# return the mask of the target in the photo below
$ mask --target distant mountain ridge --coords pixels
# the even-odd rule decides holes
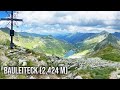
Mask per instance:
[[[10,29],[7,27],[3,28],[0,28],[0,30],[4,32],[9,34],[10,33]]]
[[[21,36],[25,36],[38,37],[43,37],[47,35],[43,35],[32,33],[22,32],[18,32]]]
[[[120,32],[116,32],[114,33],[112,34],[120,39]]]
[[[100,32],[102,33],[98,33],[91,36],[87,38],[81,42],[77,42],[75,45],[76,48],[78,49],[77,52],[80,51],[82,51],[88,49],[92,49],[100,42],[106,38],[109,33],[105,31]]]
[[[93,35],[95,35],[95,33],[81,33],[77,32],[79,33],[71,33],[64,35],[55,36],[55,38],[62,40],[64,40],[68,42],[69,43],[74,44],[78,42],[80,42]]]
[[[112,34],[105,31],[102,31],[102,32],[87,38],[87,39],[84,40],[84,41],[76,43],[76,50],[75,50],[76,52],[71,56],[68,57],[75,57],[73,58],[78,57],[81,55],[83,55],[89,57],[93,57],[91,56],[96,57],[102,57],[102,59],[106,59],[106,60],[110,59],[110,58],[107,57],[110,57],[109,55],[113,56],[112,55],[112,54],[118,58],[112,57],[111,57],[111,61],[112,60],[120,61],[119,59],[120,57],[119,53],[120,51],[120,39]],[[111,50],[109,53],[109,49]]]

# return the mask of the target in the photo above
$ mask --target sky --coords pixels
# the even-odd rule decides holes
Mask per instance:
[[[59,34],[74,33],[78,32],[83,33],[98,33],[105,30],[111,33],[118,32],[120,32],[120,12],[118,11],[15,11],[16,18],[23,19],[23,22],[18,22],[17,24],[19,27],[14,26],[14,30],[18,32],[25,32],[41,34]],[[3,18],[8,17],[8,16],[5,11],[0,11],[0,18]],[[6,27],[6,24],[9,22],[1,21],[0,22],[0,27]],[[10,27],[10,25],[7,26]]]

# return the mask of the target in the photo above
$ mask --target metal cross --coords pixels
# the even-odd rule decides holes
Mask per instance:
[[[13,11],[11,11],[11,17],[9,18],[1,18],[0,20],[12,21],[11,22],[11,28],[10,32],[11,40],[10,47],[12,50],[14,46],[13,39],[14,34],[13,25],[13,21],[24,21],[21,19],[14,19],[13,16]]]

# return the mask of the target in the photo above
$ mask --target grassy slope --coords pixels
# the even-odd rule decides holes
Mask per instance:
[[[16,34],[13,39],[14,43],[19,46],[29,49],[39,52],[42,52],[48,54],[60,56],[64,56],[65,53],[71,49],[72,46],[73,48],[73,46],[65,42],[55,39],[51,37],[46,37],[42,38],[38,37],[33,38],[31,37],[24,37],[17,34]],[[1,44],[5,44],[9,45],[10,43],[10,37],[8,32],[4,32],[0,30],[0,42]]]
[[[21,46],[26,48],[31,49],[38,52],[42,52],[47,54],[51,54],[59,56],[64,56],[65,52],[69,51],[70,50],[72,46],[69,44],[65,42],[63,42],[59,40],[53,38],[47,37],[41,38],[37,37],[35,38],[29,37],[25,38],[25,37],[18,36],[14,38],[14,41],[16,45]]]
[[[69,51],[72,46],[64,42],[62,42],[58,40],[51,38],[52,39],[48,38],[44,38],[46,39],[43,39],[44,43],[45,46],[41,48],[42,47],[38,46],[35,48],[33,49],[38,51],[39,50],[44,52],[48,54],[51,54],[59,56],[64,56],[65,52]]]
[[[109,79],[110,74],[111,72],[117,70],[114,68],[106,67],[104,68],[99,68],[91,69],[87,68],[89,69],[84,69],[77,71],[76,72],[81,75],[84,79]]]
[[[96,57],[101,57],[102,59],[116,61],[120,61],[120,50],[113,47],[114,46],[109,45],[108,46],[102,49],[93,55],[91,56]]]
[[[77,42],[75,46],[77,47],[77,51],[76,49],[77,53],[82,52],[85,50],[90,50],[91,48],[91,51],[94,47],[94,46],[98,45],[96,44],[98,43],[105,39],[105,36],[103,35],[101,35],[96,37],[90,38],[88,38],[82,42],[78,43]]]
[[[76,52],[75,54],[70,57],[78,57],[78,59],[80,55],[85,55],[91,51],[94,47],[96,44],[97,46],[97,42],[98,43],[104,39],[105,38],[104,35],[102,35],[97,37],[91,38],[89,38],[85,40],[82,42],[76,44],[75,46],[77,47]]]
[[[9,45],[10,44],[9,35],[4,32],[3,33],[0,29],[0,44]]]

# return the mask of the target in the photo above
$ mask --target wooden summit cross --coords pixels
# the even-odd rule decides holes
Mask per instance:
[[[13,11],[11,11],[11,17],[9,18],[1,18],[0,20],[12,21],[11,22],[11,27],[10,32],[11,40],[10,47],[12,50],[14,46],[13,39],[14,34],[13,25],[13,21],[24,21],[21,19],[15,19],[13,16]]]

